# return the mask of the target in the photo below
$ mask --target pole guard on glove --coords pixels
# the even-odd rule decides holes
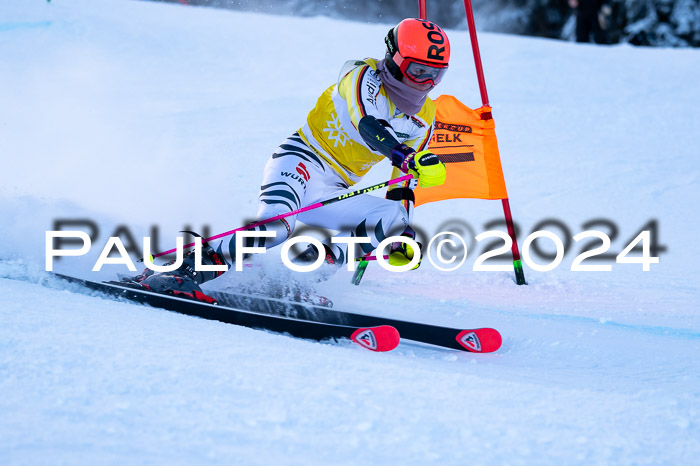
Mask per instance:
[[[411,148],[405,144],[398,144],[392,151],[392,163],[399,168],[405,173],[409,173],[419,180],[421,187],[432,187],[444,184],[446,180],[446,168],[443,162],[439,159],[437,155],[428,150],[421,151],[417,153]]]

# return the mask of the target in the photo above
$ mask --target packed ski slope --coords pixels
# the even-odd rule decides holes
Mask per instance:
[[[210,227],[212,234],[237,227],[253,216],[263,166],[272,150],[298,126],[347,59],[381,55],[387,25],[367,25],[314,18],[278,17],[121,0],[0,2],[0,149],[2,156],[0,216],[0,463],[5,464],[368,464],[693,464],[700,455],[700,339],[698,251],[700,172],[697,166],[700,51],[602,47],[481,33],[480,43],[513,213],[525,237],[542,219],[558,219],[574,234],[607,226],[582,226],[593,219],[607,219],[619,229],[610,251],[618,254],[648,221],[657,219],[660,262],[644,273],[640,264],[613,264],[611,272],[570,272],[570,266],[581,245],[574,245],[554,272],[536,272],[525,265],[529,286],[516,287],[510,272],[472,272],[475,257],[484,249],[472,239],[502,214],[498,201],[459,200],[423,206],[416,211],[416,224],[429,234],[461,228],[470,247],[467,263],[456,272],[440,273],[425,260],[418,271],[395,275],[371,265],[360,288],[350,285],[347,271],[318,286],[339,308],[458,327],[492,326],[503,332],[505,345],[494,355],[474,355],[403,343],[393,353],[374,354],[347,343],[319,344],[81,294],[77,289],[60,289],[44,275],[44,236],[57,219],[90,219],[101,227],[89,256],[58,260],[57,271],[88,278],[112,278],[126,268],[107,265],[99,275],[89,272],[108,236],[123,225],[137,238],[156,232],[162,246],[171,246],[179,229]],[[464,31],[449,31],[454,54],[449,73],[436,92],[454,94],[471,107],[481,105],[468,38]],[[374,167],[365,184],[387,179],[389,164]],[[230,274],[210,286],[233,289],[240,278]]]

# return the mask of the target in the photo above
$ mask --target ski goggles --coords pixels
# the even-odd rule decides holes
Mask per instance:
[[[411,58],[404,58],[398,53],[396,53],[393,58],[395,62],[400,69],[403,75],[407,77],[412,81],[419,84],[424,84],[429,83],[433,86],[437,85],[441,80],[447,70],[448,66],[447,64],[440,66],[430,65]]]

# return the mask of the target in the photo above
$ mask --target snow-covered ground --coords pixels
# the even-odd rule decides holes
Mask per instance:
[[[700,455],[700,338],[698,248],[700,173],[696,161],[700,144],[700,51],[603,47],[481,33],[481,49],[513,213],[525,236],[543,219],[559,219],[574,235],[590,227],[611,233],[604,225],[583,226],[593,219],[609,219],[619,230],[610,250],[618,254],[649,220],[657,219],[661,261],[643,273],[639,264],[613,264],[612,272],[570,272],[570,266],[581,245],[575,245],[554,272],[536,272],[525,266],[529,286],[515,286],[511,273],[471,271],[481,247],[472,240],[468,262],[456,272],[439,273],[426,262],[412,273],[391,274],[372,264],[361,287],[350,286],[347,271],[318,286],[340,308],[458,327],[493,326],[504,334],[504,347],[496,354],[476,355],[403,343],[392,353],[374,354],[349,343],[319,344],[43,286],[44,236],[56,219],[93,219],[101,228],[90,257],[60,259],[55,269],[83,277],[104,278],[126,269],[108,265],[100,275],[89,273],[100,249],[120,224],[139,239],[157,225],[161,246],[169,246],[180,229],[210,227],[212,234],[237,227],[253,216],[262,169],[274,147],[299,127],[321,91],[334,81],[345,59],[382,55],[387,25],[367,25],[317,18],[298,19],[121,0],[0,2],[0,153],[3,159],[0,196],[0,286],[0,464],[231,464],[421,463],[472,464],[693,464]],[[431,235],[462,220],[477,234],[503,215],[498,201],[458,200],[422,206],[416,212],[416,224]],[[453,63],[438,91],[455,95],[472,107],[480,104],[467,33],[452,31]],[[374,168],[363,184],[383,181],[389,174],[388,163]],[[211,287],[235,287],[234,277],[222,277]]]

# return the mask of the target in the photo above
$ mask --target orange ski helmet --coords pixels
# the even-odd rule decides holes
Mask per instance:
[[[438,84],[447,70],[450,56],[450,45],[446,33],[436,24],[427,20],[409,18],[402,21],[388,32],[385,41],[387,48],[385,62],[389,71],[396,79],[401,80],[405,77],[418,84],[424,84],[429,83],[432,87]]]

